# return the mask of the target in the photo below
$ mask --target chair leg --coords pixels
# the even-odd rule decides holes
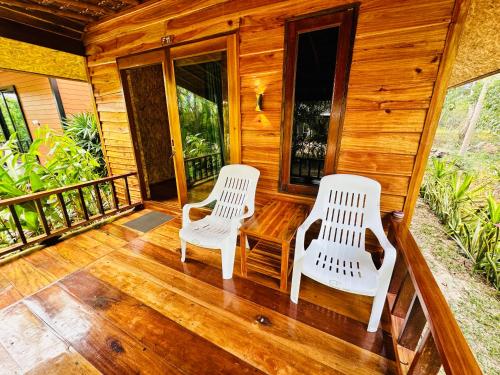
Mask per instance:
[[[367,330],[369,332],[376,332],[378,328],[385,303],[389,284],[387,281],[384,285],[380,285],[378,289],[373,301],[372,308]]]
[[[186,258],[186,248],[187,246],[186,241],[181,239],[181,261],[184,262],[185,262]]]
[[[222,265],[222,269],[223,279],[231,279],[233,275],[234,262],[235,258],[235,248],[236,244],[232,244],[224,246],[221,249]]]
[[[302,274],[301,269],[302,271],[302,262],[298,262],[294,264],[293,269],[292,282],[291,286],[290,299],[291,299],[293,303],[297,304],[298,302],[300,286],[301,278]]]

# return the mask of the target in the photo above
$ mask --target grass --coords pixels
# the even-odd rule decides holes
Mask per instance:
[[[500,375],[500,300],[494,288],[486,283],[483,278],[471,274],[469,260],[460,255],[460,251],[456,243],[448,238],[444,228],[425,203],[419,199],[412,223],[411,229],[442,291],[450,306],[461,329],[485,374]]]

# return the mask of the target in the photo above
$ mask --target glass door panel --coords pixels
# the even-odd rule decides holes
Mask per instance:
[[[230,145],[228,111],[227,55],[224,50],[195,56],[183,57],[174,60],[174,69],[180,130],[181,135],[188,203],[205,199],[213,187],[222,166],[230,162]]]

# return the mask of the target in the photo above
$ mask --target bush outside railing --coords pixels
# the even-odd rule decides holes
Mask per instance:
[[[500,224],[500,203],[491,195],[485,196],[483,192],[488,183],[475,184],[475,176],[460,170],[456,164],[451,160],[436,158],[432,158],[423,184],[421,188],[421,196],[444,225],[448,234],[459,246],[463,252],[473,263],[473,271],[481,274],[499,290],[500,286],[500,244],[499,240]]]

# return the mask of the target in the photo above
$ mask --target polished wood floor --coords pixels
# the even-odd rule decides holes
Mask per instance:
[[[33,374],[167,374],[261,373],[280,374],[324,374],[335,373],[354,374],[395,373],[394,355],[390,336],[383,328],[372,334],[366,332],[371,299],[335,291],[304,278],[299,305],[292,304],[287,294],[279,291],[276,281],[251,274],[246,279],[239,276],[239,258],[235,266],[235,275],[232,280],[222,280],[220,268],[220,256],[215,252],[188,246],[188,263],[181,263],[178,235],[180,220],[178,207],[174,204],[152,204],[149,208],[119,219],[98,229],[90,230],[0,266],[0,374],[28,373]],[[176,215],[174,219],[147,233],[132,231],[121,224],[151,210],[161,210]]]

